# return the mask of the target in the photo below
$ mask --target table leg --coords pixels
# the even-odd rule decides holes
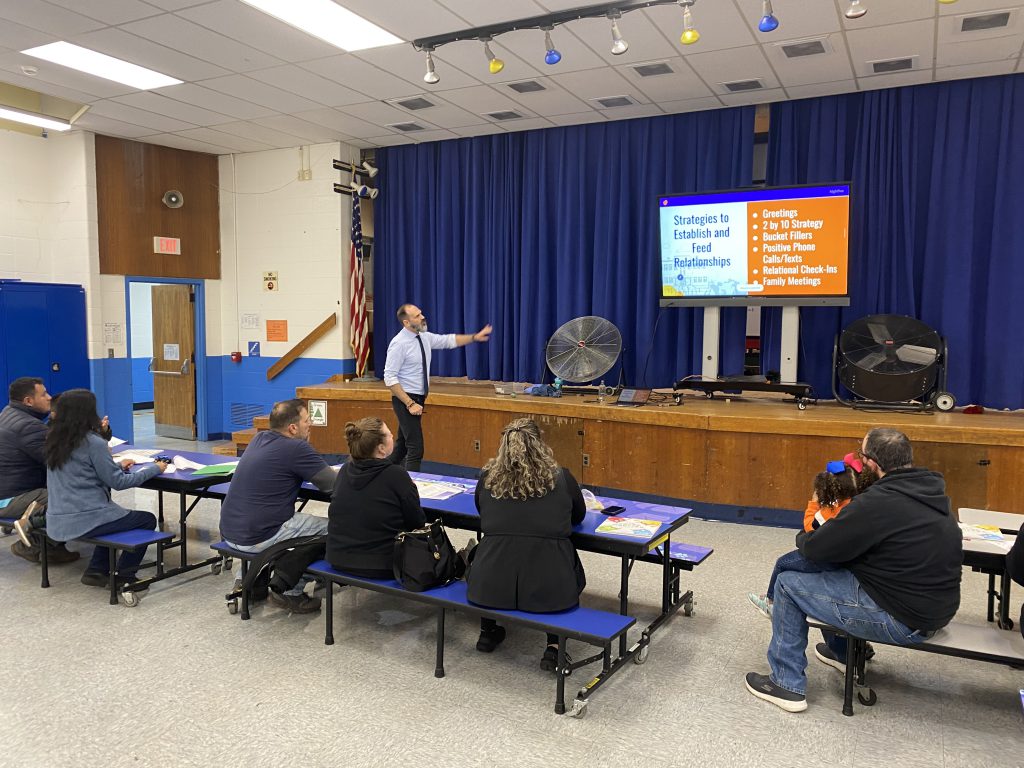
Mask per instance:
[[[629,615],[628,598],[629,575],[630,569],[627,555],[621,555],[620,583],[620,615],[626,616]],[[620,636],[619,643],[619,657],[625,656],[628,647],[626,633],[624,633]]]
[[[436,652],[436,659],[434,677],[441,678],[445,677],[444,664],[445,623],[445,609],[442,607],[437,610],[437,629]]]

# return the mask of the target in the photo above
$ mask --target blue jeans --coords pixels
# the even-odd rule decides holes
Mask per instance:
[[[274,535],[259,544],[247,546],[226,542],[232,547],[243,552],[252,553],[259,553],[275,544],[288,540],[308,536],[326,535],[328,528],[328,519],[303,513],[295,513],[292,518],[286,521]],[[304,577],[293,589],[286,591],[285,595],[298,596],[302,593],[305,586],[310,580]],[[236,579],[242,579],[241,562],[233,573]]]
[[[780,556],[777,560],[772,572],[766,593],[767,599],[773,601],[776,581],[780,573],[788,571],[793,571],[805,573],[818,573],[836,569],[832,564],[814,562],[806,559],[797,549]]]
[[[806,689],[806,650],[808,639],[807,616],[840,628],[859,638],[907,646],[925,641],[932,633],[913,630],[890,616],[865,592],[852,572],[843,568],[820,573],[783,572],[778,577],[772,615],[773,634],[767,654],[773,682],[786,690],[803,695]]]
[[[83,536],[85,538],[125,531],[138,529],[155,530],[157,523],[155,516],[147,511],[127,510],[125,516],[111,522],[98,526]],[[144,547],[134,551],[124,550],[118,559],[117,568],[120,577],[134,577],[148,547]],[[97,546],[94,551],[86,570],[109,574],[109,548]]]

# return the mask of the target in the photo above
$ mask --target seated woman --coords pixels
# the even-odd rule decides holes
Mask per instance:
[[[586,509],[580,486],[568,470],[557,465],[551,449],[543,442],[539,428],[532,419],[522,418],[509,423],[503,431],[497,455],[484,465],[476,491],[476,501],[483,537],[474,554],[467,576],[469,601],[486,607],[533,612],[557,612],[575,607],[586,582],[584,571],[570,538],[572,528],[584,520]],[[505,638],[505,630],[490,619],[482,619],[477,650],[490,653]],[[550,634],[540,665],[545,671],[554,671],[557,659],[558,637]]]
[[[354,575],[377,579],[393,578],[393,557],[395,537],[398,533],[422,527],[426,522],[416,486],[406,470],[388,459],[394,449],[394,438],[389,428],[379,417],[369,417],[345,424],[345,433],[351,459],[339,471],[328,514],[327,558],[332,567]]]
[[[97,411],[95,394],[87,390],[77,389],[62,393],[58,416],[50,426],[45,442],[48,497],[46,524],[49,537],[59,541],[136,529],[156,529],[156,519],[151,513],[125,509],[111,500],[111,489],[124,490],[139,486],[162,472],[168,464],[158,461],[133,474],[126,471],[133,464],[129,459],[119,464],[112,459]],[[96,547],[81,582],[91,586],[107,586],[109,574],[109,550],[105,547]],[[136,581],[136,570],[146,554],[144,548],[134,551],[123,551],[118,562],[119,581],[125,584]]]

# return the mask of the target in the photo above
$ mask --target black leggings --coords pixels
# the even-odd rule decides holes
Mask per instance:
[[[481,618],[481,632],[493,632],[498,626],[495,620],[487,618]],[[547,641],[548,645],[558,646],[558,636],[547,632]]]

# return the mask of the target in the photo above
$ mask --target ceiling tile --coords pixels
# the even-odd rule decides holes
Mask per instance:
[[[411,41],[415,38],[440,34],[473,26],[450,11],[435,0],[415,0],[415,2],[382,2],[378,0],[345,0],[344,7],[373,22],[406,41]]]
[[[786,91],[791,99],[803,99],[852,92],[857,90],[857,82],[851,79],[834,82],[818,83],[798,86],[786,87]]]
[[[776,89],[766,89],[750,92],[741,93],[719,94],[720,100],[728,106],[736,106],[752,104],[768,103],[787,99],[784,89],[778,88]]]
[[[117,97],[111,100],[151,112],[171,117],[196,125],[215,125],[233,122],[235,118],[169,98],[159,93],[147,92],[141,92]]]
[[[848,4],[848,0],[835,0],[842,25],[846,30],[857,30],[921,19],[933,19],[936,15],[937,0],[900,0],[896,2],[872,2],[868,0],[864,0],[863,7],[868,8],[868,13],[859,19],[848,19],[841,15],[845,10]]]
[[[651,101],[671,101],[702,97],[712,95],[712,92],[681,56],[648,62],[642,64],[666,63],[673,69],[673,73],[646,77],[642,77],[633,67],[640,65],[622,65],[614,68],[635,87],[642,91]]]
[[[1010,60],[1016,61],[1020,54],[1024,36],[1019,34],[992,39],[972,40],[963,40],[963,42],[940,42],[937,49],[936,66],[942,68],[951,66]]]
[[[779,41],[775,43],[762,45],[762,50],[776,73],[782,85],[788,87],[823,82],[836,81],[853,78],[853,73],[843,34],[837,33],[812,39],[821,40],[827,53],[790,58],[786,56],[783,46],[788,44],[807,41],[809,39]]]
[[[150,133],[159,132],[174,132],[193,127],[191,123],[139,109],[128,105],[108,100],[102,100],[94,103],[90,111],[96,114],[134,124],[151,128]]]
[[[548,128],[552,127],[552,124],[544,118],[529,118],[505,121],[501,123],[502,127],[509,132],[516,132],[526,130],[530,130]]]
[[[382,102],[368,102],[360,104],[349,105],[339,110],[355,118],[383,127],[397,123],[410,122],[416,122],[428,127],[432,127],[429,117],[411,112]]]
[[[366,101],[368,96],[350,89],[334,81],[326,79],[305,69],[291,64],[247,73],[249,77],[304,97],[324,106],[339,106]]]
[[[1009,74],[1013,72],[1017,65],[1016,59],[947,67],[942,67],[936,70],[936,80],[951,80],[968,78],[985,77]]]
[[[202,81],[201,85],[266,107],[282,113],[291,113],[299,111],[313,109],[319,106],[317,103],[267,84],[259,82],[243,75],[233,75]]]
[[[506,88],[486,86],[481,85],[473,87],[445,91],[441,93],[446,99],[472,114],[479,115],[483,113],[509,109],[523,112],[523,106],[512,97],[513,92]]]
[[[387,146],[409,145],[417,143],[405,135],[389,134],[388,135],[378,136],[368,138],[367,141],[374,146],[382,147]]]
[[[157,71],[184,81],[189,81],[214,77],[227,74],[227,70],[213,64],[185,54],[173,48],[165,47],[139,36],[128,33],[119,28],[108,28],[75,37],[71,42]]]
[[[100,134],[126,138],[136,138],[153,134],[153,129],[146,127],[132,124],[100,115],[89,110],[75,123],[75,127],[92,131]]]
[[[519,59],[526,62],[546,75],[601,67],[605,64],[604,60],[572,32],[572,24],[552,30],[552,42],[562,57],[560,62],[554,65],[544,63],[545,48],[543,31],[535,30],[521,30],[503,34],[499,38],[502,47],[510,51]],[[486,76],[486,68],[481,71],[481,77]],[[474,60],[474,67],[478,66]]]
[[[185,150],[218,155],[233,153],[230,148],[216,145],[196,139],[174,134],[165,133],[142,137],[139,141]]]
[[[521,59],[514,53],[503,45],[501,37],[490,43],[493,55],[504,62],[504,68],[497,74],[490,74],[488,70],[488,60],[483,48],[483,44],[477,41],[460,41],[443,46],[433,54],[438,71],[447,65],[453,66],[489,84],[530,78],[542,75],[540,70]],[[421,56],[421,72],[426,70]],[[544,66],[541,59],[538,66]],[[444,76],[441,70],[437,74]]]
[[[687,55],[729,48],[748,46],[758,42],[747,21],[732,2],[719,2],[711,3],[699,2],[692,9],[694,25],[701,37],[697,43],[687,46],[681,43],[680,36],[684,28],[682,11],[677,6],[669,5],[647,9],[644,13],[649,17],[674,49],[674,55]],[[758,13],[761,5],[755,0],[742,0],[751,13]],[[623,33],[630,41],[632,50],[632,39],[623,28]],[[630,14],[625,18],[631,20],[634,14]]]
[[[677,56],[681,53],[677,35],[674,43],[669,42],[659,29],[644,13],[634,12],[622,17],[618,23],[621,34],[630,46],[625,53],[617,56],[611,53],[612,38],[610,22],[606,19],[585,19],[574,22],[570,25],[571,31],[608,64],[621,64]],[[679,26],[682,27],[680,14]]]
[[[605,67],[598,70],[590,70],[583,72],[570,72],[550,77],[570,93],[587,102],[595,98],[618,95],[626,95],[631,97],[639,103],[645,103],[650,100],[633,84],[612,67]]]
[[[975,14],[962,14],[954,16],[944,16],[939,19],[937,41],[940,48],[952,42],[961,43],[965,42],[980,43],[988,39],[1003,38],[1014,35],[1019,41],[1024,25],[1024,13],[1021,8],[1007,8],[1009,18],[1006,26],[986,30],[962,31],[962,25],[964,18]]]
[[[662,110],[655,104],[636,104],[629,106],[605,109],[600,110],[610,121],[655,116],[663,114]]]
[[[1020,5],[1019,0],[961,0],[952,4],[942,4],[938,5],[939,14],[943,16],[968,15],[995,10],[999,10]]]
[[[38,73],[30,79],[35,82],[48,83],[92,95],[90,101],[99,98],[121,95],[134,91],[131,87],[119,84],[112,81],[90,75],[65,67],[29,57],[19,53],[0,55],[0,69],[22,75],[21,65],[29,64],[38,68]]]
[[[0,64],[0,82],[14,85],[72,101],[86,104],[98,99],[96,95],[41,80],[37,77],[26,76],[19,72],[8,71]],[[6,55],[0,57],[1,62]]]
[[[607,119],[605,115],[592,109],[591,111],[571,114],[559,115],[553,115],[548,118],[554,124],[560,126],[568,126],[587,123],[606,122]]]
[[[712,109],[717,109],[722,107],[722,103],[719,98],[715,96],[677,101],[666,101],[659,104],[663,111],[670,114],[677,113],[682,113]]]
[[[302,137],[288,133],[253,122],[241,121],[227,124],[216,127],[220,130],[234,135],[280,148],[295,147],[302,145],[306,141]]]
[[[519,93],[505,85],[494,87],[499,91],[508,90],[508,96],[537,115],[547,116],[571,113],[578,113],[587,111],[590,105],[565,90],[553,78],[541,78],[537,79],[546,89],[542,91]]]
[[[766,88],[778,87],[779,83],[762,51],[758,45],[748,47],[690,55],[685,58],[715,93],[722,94],[730,92],[720,84],[730,82],[755,79],[760,79]]]
[[[174,99],[188,103],[238,119],[251,119],[275,114],[274,110],[215,91],[196,84],[187,83],[160,89],[160,93]]]
[[[145,0],[149,3],[167,11],[175,11],[183,9],[189,6],[193,6],[202,0]]]
[[[546,14],[548,10],[533,0],[504,0],[500,3],[482,3],[477,0],[443,0],[445,6],[467,22],[466,26],[481,26]]]
[[[4,19],[46,32],[58,38],[65,38],[102,27],[103,23],[58,6],[39,0],[0,0],[0,19]]]
[[[345,114],[335,109],[324,108],[296,113],[294,117],[337,130],[343,135],[354,138],[368,139],[381,134],[381,127],[362,119]]]
[[[871,76],[873,70],[868,62],[886,60],[914,56],[918,56],[917,68],[930,69],[933,63],[935,24],[934,20],[925,20],[869,29],[848,31],[846,35],[855,71],[859,76]]]
[[[348,137],[344,136],[340,131],[297,118],[290,115],[277,115],[269,117],[254,119],[253,123],[297,136],[307,142],[320,143],[334,141],[349,141]]]
[[[860,91],[876,90],[882,88],[895,88],[932,82],[932,74],[931,69],[901,72],[858,78],[858,87]]]
[[[421,63],[421,77],[415,85],[351,54],[342,54],[304,62],[300,66],[338,84],[345,85],[354,90],[383,100],[410,95],[420,89],[429,87],[421,79],[426,67],[422,66],[423,58],[418,56]],[[358,101],[365,101],[368,96],[363,96]]]
[[[357,52],[354,56],[412,84],[419,90],[425,85],[422,79],[426,71],[425,55],[408,45],[400,45]],[[474,64],[474,74],[481,77],[472,76],[462,71],[456,66],[435,56],[436,70],[441,79],[437,87],[456,88],[479,84],[482,78],[488,76],[486,62],[481,52],[479,61],[483,67]]]
[[[159,14],[162,10],[139,0],[47,0],[51,3],[79,13],[109,25],[115,25]]]
[[[746,2],[747,11],[743,17],[751,33],[758,43],[772,42],[774,38],[784,37],[791,39],[820,36],[824,34],[840,31],[840,16],[835,5],[826,1],[807,2],[807,0],[773,0],[773,9],[780,25],[771,33],[762,33],[757,29],[761,18],[761,2]],[[881,4],[885,0],[872,0],[869,5]],[[894,0],[901,3],[905,0]],[[700,3],[694,9],[699,9]]]
[[[452,128],[460,126],[473,125],[480,122],[479,115],[472,113],[452,104],[441,98],[440,94],[424,93],[418,95],[436,104],[436,106],[418,110],[408,110],[395,104],[409,119],[418,119],[420,115],[434,125],[444,128]]]
[[[57,41],[57,36],[36,30],[16,23],[12,21],[4,21],[0,26],[0,45],[15,51],[19,51]],[[40,60],[28,56],[24,56],[26,63],[36,63]]]
[[[506,132],[500,126],[493,124],[487,124],[483,125],[477,125],[457,127],[452,129],[452,132],[462,137],[469,137],[487,135],[502,134]]]
[[[409,135],[418,143],[424,143],[459,138],[459,135],[450,130],[434,130],[418,132]]]
[[[176,14],[216,32],[244,43],[283,61],[293,62],[332,55],[339,52],[335,46],[295,28],[237,0],[219,0],[183,10]]]
[[[193,138],[219,146],[227,147],[235,152],[244,152],[263,151],[275,148],[270,145],[236,136],[216,129],[203,127],[176,132],[185,137]]]
[[[164,45],[168,45],[202,60],[214,63],[229,71],[243,72],[270,67],[283,62],[252,47],[239,42],[175,15],[164,15],[127,24],[120,27],[125,31]]]

